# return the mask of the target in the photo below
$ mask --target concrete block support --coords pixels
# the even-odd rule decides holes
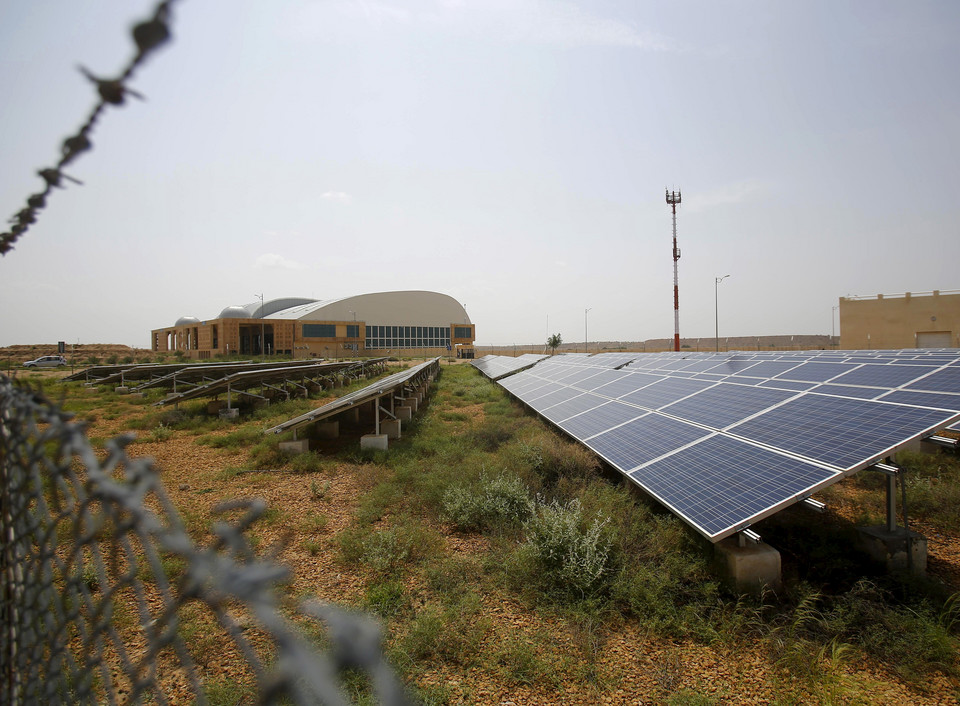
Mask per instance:
[[[225,400],[213,400],[207,403],[207,414],[218,414],[221,410],[226,408],[227,404]]]
[[[131,389],[127,386],[118,386],[114,388],[114,392],[120,394],[128,394],[130,390]]]
[[[742,548],[736,536],[721,541],[714,545],[716,559],[725,578],[737,592],[759,593],[765,586],[777,591],[782,587],[781,558],[779,551],[767,544],[749,542]]]
[[[885,526],[857,527],[859,547],[876,561],[886,566],[887,571],[909,571],[918,576],[925,575],[927,563],[927,538],[917,533],[898,526],[893,532]]]
[[[220,418],[225,419],[234,419],[239,417],[239,408],[233,407],[235,408],[230,408],[220,409],[219,414]]]
[[[308,438],[297,440],[280,442],[279,447],[280,452],[293,455],[306,452],[310,450]]]
[[[353,407],[353,408],[346,410],[339,415],[340,420],[348,424],[358,424],[360,421],[360,411],[358,407]]]
[[[380,429],[381,433],[386,435],[390,439],[397,439],[401,438],[401,421],[398,419],[388,419],[380,421]]]
[[[410,406],[406,405],[402,405],[396,407],[394,411],[395,415],[399,420],[408,421],[412,419],[413,410]]]
[[[388,436],[385,434],[368,434],[362,436],[360,441],[361,449],[384,450],[388,450]]]
[[[415,413],[419,406],[418,399],[414,396],[404,397],[401,401],[403,405],[411,407],[412,411]]]
[[[339,421],[328,421],[326,422],[318,422],[315,426],[317,436],[321,439],[334,439],[339,437]]]

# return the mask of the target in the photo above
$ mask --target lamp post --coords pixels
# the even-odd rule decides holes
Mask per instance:
[[[585,332],[585,348],[584,352],[586,353],[588,352],[587,348],[588,344],[587,323],[587,314],[593,308],[586,308],[584,312]]]
[[[261,338],[260,342],[261,350],[261,359],[265,358],[265,329],[263,320],[264,312],[263,313],[264,305],[264,295],[262,293],[258,295],[254,294],[260,299],[261,305],[260,309],[258,312],[261,323]]]
[[[718,313],[718,288],[720,283],[726,278],[730,276],[729,274],[715,278],[715,334],[716,352],[719,352],[719,336]]]
[[[835,330],[835,325],[836,313],[838,310],[839,306],[832,306],[832,315],[831,326],[832,324],[831,333],[831,339],[830,343],[832,348],[834,346]]]

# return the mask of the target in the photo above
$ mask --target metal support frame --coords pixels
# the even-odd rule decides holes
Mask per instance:
[[[745,547],[748,541],[759,545],[762,541],[761,536],[755,532],[749,529],[744,529],[739,532],[737,536],[738,538],[738,545],[741,547]]]

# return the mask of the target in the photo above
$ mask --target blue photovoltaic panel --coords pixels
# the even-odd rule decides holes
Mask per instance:
[[[592,410],[588,413],[583,413],[560,422],[559,426],[576,438],[582,441],[587,439],[596,434],[603,432],[646,413],[634,407],[617,402],[610,402]]]
[[[860,399],[873,399],[884,393],[884,391],[876,388],[866,387],[857,387],[849,385],[842,385],[829,383],[812,387],[810,392],[815,392],[823,394],[829,394]]]
[[[950,419],[948,412],[808,393],[730,429],[731,433],[849,471],[880,457],[898,445]]]
[[[698,361],[683,369],[686,371],[693,372],[703,372],[718,367],[716,359],[710,359],[706,360]]]
[[[604,370],[588,378],[581,381],[578,385],[581,389],[594,390],[610,382],[623,379],[626,373],[618,370]]]
[[[642,406],[651,409],[655,409],[675,401],[706,388],[714,384],[707,381],[676,378],[668,378],[621,397],[623,401]]]
[[[639,465],[652,460],[708,435],[710,431],[661,416],[655,413],[650,413],[642,417],[592,438],[588,441],[587,445],[625,473]]]
[[[620,379],[612,381],[600,387],[593,388],[592,392],[613,398],[617,398],[659,381],[664,380],[664,376],[655,375],[643,373],[635,373],[621,372]]]
[[[727,379],[730,376],[718,374],[704,373],[699,373],[694,376],[694,379],[707,380],[718,381]]]
[[[514,394],[528,404],[532,404],[536,399],[563,389],[563,386],[553,382],[545,382],[543,385],[524,389],[516,392]]]
[[[588,393],[582,393],[568,400],[542,410],[541,414],[552,421],[558,422],[578,414],[597,407],[606,402],[604,398]]]
[[[871,386],[878,387],[888,387],[892,388],[899,387],[917,378],[930,372],[928,367],[913,365],[900,365],[890,364],[886,365],[868,364],[844,374],[832,380],[834,384]]]
[[[937,392],[945,392],[960,393],[960,367],[951,366],[938,371],[934,372],[928,376],[906,386],[906,389],[913,390],[923,390]]]
[[[934,356],[925,351],[804,351],[750,351],[728,354],[686,353],[642,354],[618,372],[601,366],[623,364],[630,356],[556,357],[506,379],[500,384],[638,482],[700,532],[716,541],[838,479],[842,474],[865,467],[913,440],[957,421],[960,392],[949,394],[960,382],[960,353]],[[618,395],[620,401],[602,401]]]
[[[726,383],[721,383],[675,403],[665,407],[661,411],[693,422],[702,424],[718,429],[722,429],[794,396],[795,392]]]
[[[590,380],[590,379],[599,374],[606,372],[605,370],[592,367],[587,367],[585,368],[581,368],[575,371],[569,376],[564,378],[563,382],[570,385],[579,386],[581,382]]]
[[[729,360],[709,368],[709,372],[714,373],[719,373],[732,375],[756,365],[756,361],[752,360]]]
[[[545,384],[545,381],[528,373],[519,373],[499,381],[500,385],[509,391],[519,390],[532,387],[532,386]]]
[[[532,377],[524,379],[517,376],[513,376],[501,381],[505,388],[520,399],[524,399],[536,393],[537,390],[553,384],[538,378]]]
[[[560,403],[565,402],[581,394],[581,392],[572,388],[560,386],[560,388],[543,395],[530,398],[529,404],[539,411]]]
[[[844,363],[833,363],[807,362],[777,376],[776,379],[783,379],[813,382],[824,382],[834,377],[842,374],[853,369],[854,366]]]
[[[881,397],[883,401],[960,411],[960,395],[954,394],[913,391],[907,390],[897,390]]]
[[[800,460],[780,455],[718,434],[630,473],[630,477],[708,537],[715,540],[748,524],[760,514],[799,498],[815,489],[818,485],[837,477],[837,473]]]
[[[744,376],[763,378],[771,378],[798,366],[801,361],[764,361],[756,362],[755,360],[755,364],[736,373],[735,377]]]
[[[773,380],[767,380],[758,384],[759,387],[767,387],[785,390],[804,391],[815,387],[815,383],[793,381],[787,380],[775,379]]]

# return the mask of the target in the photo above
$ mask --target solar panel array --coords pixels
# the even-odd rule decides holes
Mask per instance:
[[[712,541],[718,541],[891,454],[912,441],[960,420],[960,351],[838,351],[633,354],[611,353],[587,357],[555,356],[498,383],[551,422],[587,446]]]
[[[517,356],[486,355],[470,363],[491,380],[498,380],[506,376],[528,367],[548,357],[544,355],[527,353]]]
[[[264,431],[264,435],[271,433],[277,434],[302,427],[322,420],[386,395],[395,393],[406,386],[415,386],[421,384],[424,380],[431,379],[438,373],[440,357],[437,357],[396,373],[387,376],[359,390],[347,394],[327,404],[281,423]]]

